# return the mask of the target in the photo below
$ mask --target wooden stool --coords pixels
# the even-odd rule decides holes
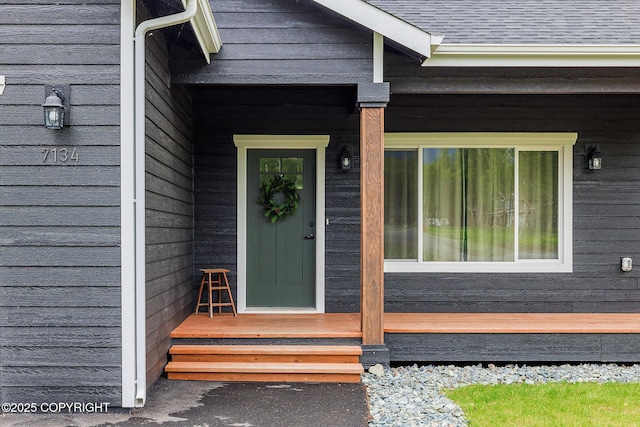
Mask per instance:
[[[219,313],[222,313],[222,306],[231,306],[234,314],[237,318],[237,314],[227,277],[228,269],[201,269],[198,271],[202,272],[202,277],[200,285],[199,293],[195,311],[195,315],[197,315],[200,307],[203,306],[208,306],[209,318],[213,318],[213,307],[217,305]],[[201,301],[204,288],[207,284],[208,292],[208,301],[204,303]],[[222,293],[223,289],[227,291],[229,302],[222,302]],[[213,302],[213,291],[218,290],[218,298],[217,302]]]

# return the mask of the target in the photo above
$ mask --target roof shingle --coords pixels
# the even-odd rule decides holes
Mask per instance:
[[[365,0],[370,4],[388,12],[432,34],[445,36],[443,43],[470,44],[623,44],[640,44],[640,0],[422,0]]]

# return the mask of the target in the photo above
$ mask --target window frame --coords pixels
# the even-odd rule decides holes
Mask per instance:
[[[577,133],[471,133],[385,133],[385,150],[418,150],[418,224],[424,224],[422,204],[423,196],[423,155],[423,148],[514,148],[516,154],[522,151],[556,151],[558,155],[558,259],[517,259],[506,262],[492,262],[488,261],[444,262],[421,261],[423,252],[423,234],[420,227],[418,234],[418,260],[384,260],[384,273],[412,273],[427,272],[450,273],[565,273],[573,271],[573,147],[577,140]],[[516,180],[518,176],[518,156],[516,156]],[[517,256],[517,246],[513,252]]]

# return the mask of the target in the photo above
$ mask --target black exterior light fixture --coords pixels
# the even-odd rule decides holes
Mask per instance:
[[[597,146],[589,146],[586,157],[588,169],[593,170],[600,170],[602,166],[602,159],[601,154]]]
[[[45,89],[45,94],[47,94],[45,101],[42,105],[44,112],[44,124],[47,129],[62,129],[64,125],[69,123],[69,115],[64,113],[68,112],[68,99],[66,99],[63,91],[60,87],[48,86]]]
[[[348,145],[344,145],[340,153],[339,159],[339,169],[344,171],[349,170],[353,167],[353,157],[350,150]]]

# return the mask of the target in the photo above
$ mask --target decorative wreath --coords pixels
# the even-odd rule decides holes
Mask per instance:
[[[272,224],[279,220],[288,216],[295,215],[298,207],[298,202],[300,198],[296,186],[296,182],[292,179],[285,178],[283,175],[274,175],[269,181],[265,182],[260,185],[260,196],[256,202],[264,207],[264,216],[270,219]],[[274,195],[281,193],[284,195],[284,203],[280,204],[274,199]]]

